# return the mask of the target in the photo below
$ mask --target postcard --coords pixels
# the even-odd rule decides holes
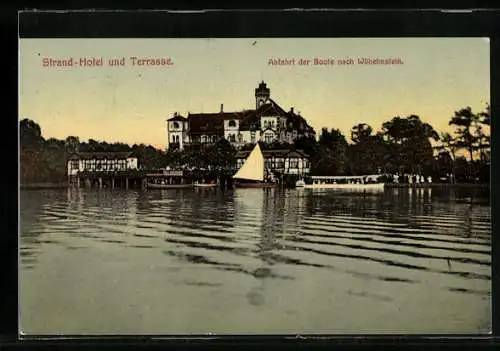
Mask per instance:
[[[489,195],[490,153],[490,46],[488,38],[252,38],[72,38],[20,38],[19,115],[20,151],[19,324],[21,335],[186,335],[326,334],[330,335],[391,334],[488,334],[491,330],[491,207]]]

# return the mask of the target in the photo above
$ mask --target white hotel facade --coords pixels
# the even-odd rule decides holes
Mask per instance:
[[[177,113],[167,120],[167,126],[168,148],[182,150],[191,145],[201,145],[215,143],[223,137],[237,148],[249,143],[254,144],[259,141],[267,143],[280,142],[291,143],[299,137],[315,136],[315,131],[300,114],[294,112],[292,107],[288,112],[281,108],[270,96],[270,90],[263,80],[255,90],[255,108],[236,112],[224,112],[222,104],[220,111],[215,113],[190,113],[185,117]]]

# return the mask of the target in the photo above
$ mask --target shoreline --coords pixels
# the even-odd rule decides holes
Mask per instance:
[[[489,188],[491,184],[479,183],[453,183],[455,184],[449,183],[421,183],[417,184],[399,183],[386,183],[384,188]]]
[[[421,183],[417,184],[399,183],[386,183],[384,188],[451,188],[489,188],[491,184],[475,183],[457,183],[453,184],[449,183]],[[34,183],[28,183],[20,185],[20,190],[34,190],[67,189],[71,187],[65,182],[36,182]]]

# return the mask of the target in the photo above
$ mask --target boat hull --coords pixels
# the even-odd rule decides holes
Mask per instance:
[[[338,189],[359,190],[375,190],[380,189],[380,190],[384,189],[385,184],[383,183],[374,183],[372,184],[306,184],[303,186],[304,188],[315,189]]]
[[[176,189],[193,188],[194,185],[192,184],[147,184],[147,188],[150,189]]]
[[[235,182],[234,185],[235,188],[274,188],[276,187],[276,183],[250,183],[252,182],[245,183],[239,182]]]
[[[210,188],[217,187],[217,184],[194,184],[194,187],[205,187]]]

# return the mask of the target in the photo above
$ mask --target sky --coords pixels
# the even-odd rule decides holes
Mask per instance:
[[[337,128],[349,138],[352,126],[365,122],[378,132],[383,122],[397,116],[404,117],[414,114],[430,124],[439,132],[453,132],[448,123],[455,110],[470,106],[476,112],[482,111],[490,100],[490,73],[489,40],[485,38],[257,38],[208,39],[20,39],[19,61],[20,65],[19,118],[30,118],[40,125],[44,137],[63,139],[70,135],[77,136],[83,141],[90,138],[110,142],[143,143],[164,149],[167,143],[166,120],[176,112],[181,114],[218,112],[222,103],[226,112],[255,108],[254,90],[263,79],[271,90],[271,98],[287,111],[293,106],[319,134],[322,127]],[[62,60],[102,57],[103,67],[43,67],[44,59]],[[404,64],[390,65],[359,65],[357,59],[364,58],[400,58]],[[162,66],[134,65],[132,58],[171,58],[173,65]],[[314,65],[314,58],[338,60],[352,58],[356,65]],[[269,59],[295,59],[295,65],[269,65]],[[125,58],[125,66],[109,66],[108,61]],[[308,65],[298,65],[300,58],[312,60]]]

